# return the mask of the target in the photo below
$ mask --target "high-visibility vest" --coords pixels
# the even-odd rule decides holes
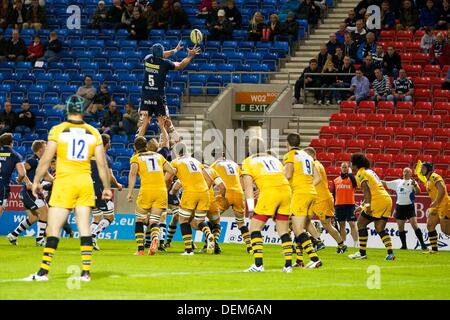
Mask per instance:
[[[355,204],[355,194],[354,196],[355,191],[353,186],[352,181],[348,176],[344,179],[340,176],[334,179],[335,195],[335,205],[351,205]]]

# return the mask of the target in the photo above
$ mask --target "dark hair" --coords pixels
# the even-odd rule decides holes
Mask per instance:
[[[287,139],[289,146],[294,147],[299,147],[300,145],[300,135],[296,133],[290,133],[289,135],[288,133]]]
[[[368,158],[364,155],[360,153],[356,153],[351,155],[351,161],[352,165],[356,166],[358,169],[363,168],[367,169],[370,168],[370,162]]]
[[[110,136],[108,134],[104,134],[104,132],[101,136],[103,144],[103,146],[106,146],[110,141]]]
[[[137,137],[134,142],[134,147],[136,151],[137,152],[143,152],[147,151],[147,141],[145,137],[139,136],[141,137]]]
[[[88,75],[85,75],[84,78],[85,81],[88,77],[89,78],[92,80],[92,76]]]
[[[309,61],[310,65],[312,63],[317,63],[317,59],[314,58]]]
[[[5,133],[0,136],[0,146],[8,146],[12,144],[13,140],[13,135],[10,133]]]

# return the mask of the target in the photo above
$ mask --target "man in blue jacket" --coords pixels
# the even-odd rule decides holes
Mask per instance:
[[[440,15],[440,10],[438,6],[434,4],[433,0],[427,0],[426,5],[421,11],[420,16],[420,24],[421,28],[430,27],[434,28],[437,22]]]

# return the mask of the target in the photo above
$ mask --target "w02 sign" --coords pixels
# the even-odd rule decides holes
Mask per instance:
[[[275,100],[278,97],[279,93],[275,92],[237,92],[235,95],[235,104],[236,112],[247,112],[264,113],[266,110]]]

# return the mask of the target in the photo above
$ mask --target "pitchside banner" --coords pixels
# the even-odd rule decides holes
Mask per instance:
[[[236,112],[249,112],[264,113],[269,106],[278,98],[279,94],[278,92],[235,92],[235,104]]]

